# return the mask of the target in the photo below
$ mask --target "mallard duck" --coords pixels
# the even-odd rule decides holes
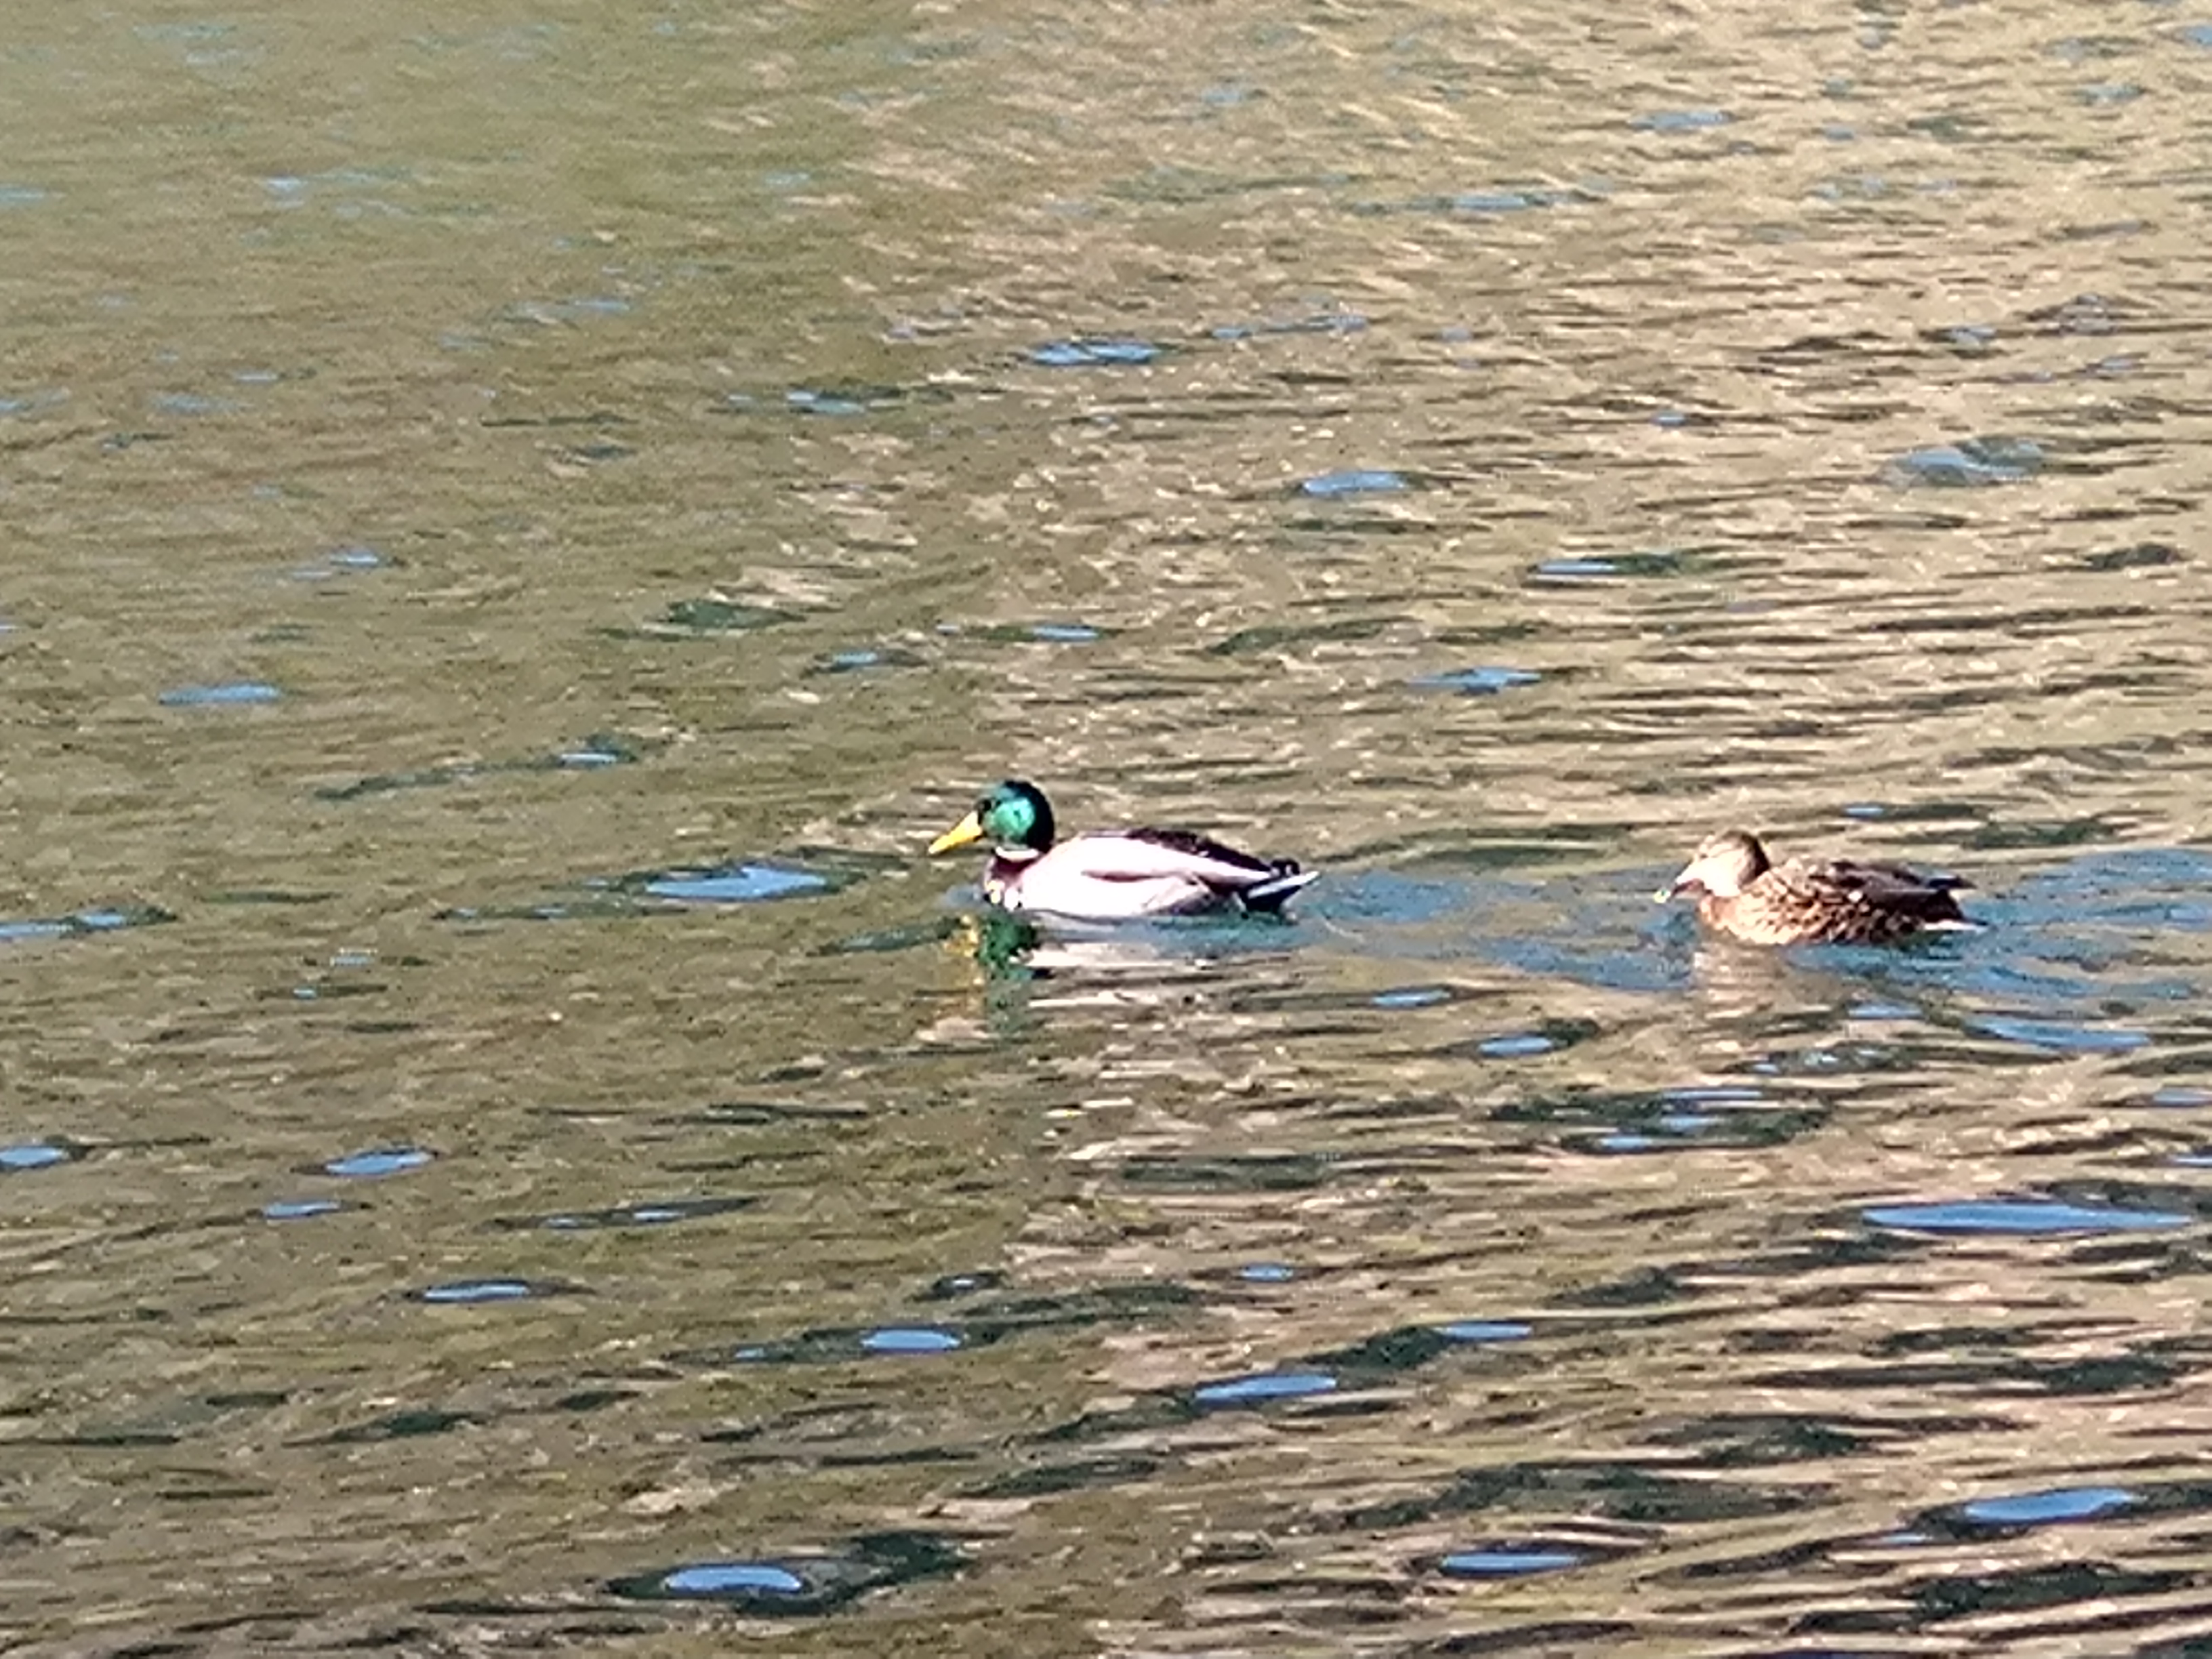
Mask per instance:
[[[1042,790],[1024,780],[1007,780],[986,791],[966,817],[929,844],[928,854],[938,854],[988,838],[994,848],[981,885],[988,901],[1010,911],[1039,911],[1079,919],[1118,920],[1193,915],[1228,909],[1279,914],[1286,900],[1320,872],[1302,871],[1295,861],[1260,859],[1194,832],[1146,827],[1087,833],[1056,842],[1054,813]]]
[[[1662,903],[1687,891],[1699,895],[1698,915],[1705,925],[1759,945],[1803,943],[1884,943],[1927,930],[1970,928],[1952,893],[1972,884],[1953,876],[1924,876],[1900,866],[1840,861],[1813,863],[1795,858],[1776,866],[1754,835],[1732,829],[1706,838],[1673,882],[1656,896]]]

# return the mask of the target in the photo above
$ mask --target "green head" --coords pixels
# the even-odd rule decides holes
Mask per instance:
[[[1052,811],[1041,789],[1024,780],[1009,780],[995,785],[979,798],[974,809],[959,823],[933,841],[927,850],[933,855],[986,838],[1000,850],[1041,854],[1052,847],[1056,832]]]

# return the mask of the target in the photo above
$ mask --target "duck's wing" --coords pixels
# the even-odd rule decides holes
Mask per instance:
[[[1754,886],[1768,908],[1801,921],[1805,936],[1843,939],[1876,939],[1893,937],[1923,927],[1965,922],[1953,891],[1972,884],[1956,877],[1925,875],[1899,865],[1841,860],[1818,862],[1793,860],[1774,867]]]
[[[1144,880],[1166,877],[1184,877],[1226,892],[1236,892],[1297,870],[1295,862],[1264,860],[1194,831],[1144,827],[1079,836],[1062,845],[1079,858],[1084,871],[1099,879]]]
[[[1811,867],[1822,886],[1857,895],[1862,902],[1878,908],[1926,911],[1932,916],[1956,916],[1959,911],[1951,894],[1972,884],[1952,875],[1926,875],[1899,865],[1838,860]]]
[[[1060,842],[1014,878],[1009,890],[1024,906],[1073,915],[1125,917],[1192,914],[1237,904],[1249,910],[1275,910],[1319,872],[1301,872],[1293,862],[1265,860],[1194,832],[1146,828],[1085,834]]]

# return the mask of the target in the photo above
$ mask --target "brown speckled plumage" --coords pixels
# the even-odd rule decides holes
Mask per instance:
[[[1705,925],[1752,944],[1837,943],[1887,943],[1932,928],[1971,927],[1953,897],[1954,890],[1972,885],[1959,878],[1923,876],[1900,866],[1848,861],[1814,862],[1796,859],[1773,864],[1756,836],[1730,830],[1706,840],[1661,898],[1692,891],[1698,896],[1698,914]]]

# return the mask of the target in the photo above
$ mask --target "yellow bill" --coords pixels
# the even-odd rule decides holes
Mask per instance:
[[[971,811],[954,826],[945,831],[931,842],[927,849],[928,854],[934,855],[981,840],[985,833],[977,813]]]

